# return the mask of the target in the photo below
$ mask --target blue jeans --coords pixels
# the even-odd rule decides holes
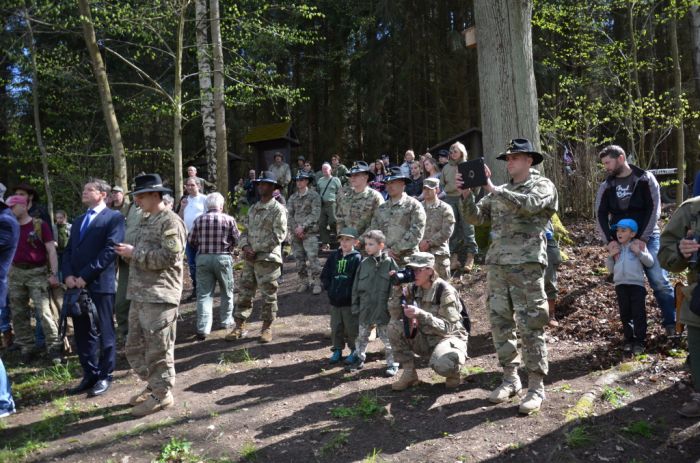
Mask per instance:
[[[674,325],[676,321],[675,310],[675,300],[674,291],[670,283],[666,270],[662,269],[660,265],[657,257],[660,247],[660,234],[655,232],[651,234],[647,243],[647,247],[654,259],[654,264],[650,267],[645,267],[645,272],[654,293],[654,295],[662,313],[664,326]]]
[[[189,274],[191,278],[193,286],[196,288],[196,258],[197,252],[195,248],[193,248],[187,241],[185,252],[187,259],[189,271]]]
[[[0,412],[15,412],[15,405],[12,397],[10,381],[1,358],[0,361]]]
[[[4,333],[11,330],[11,310],[8,301],[5,305],[0,306],[0,332]],[[35,342],[37,347],[41,348],[45,347],[45,339],[40,319],[35,313],[36,326],[35,329]]]
[[[211,332],[214,291],[217,280],[221,289],[221,295],[219,312],[221,325],[226,328],[232,327],[234,323],[233,315],[234,305],[233,291],[234,287],[233,260],[230,254],[199,254],[196,259],[199,282],[197,286],[197,333],[207,335]]]

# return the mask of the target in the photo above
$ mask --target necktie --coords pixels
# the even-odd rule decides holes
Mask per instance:
[[[83,222],[80,229],[80,239],[82,239],[90,223],[90,217],[94,214],[94,210],[90,209],[88,209]]]

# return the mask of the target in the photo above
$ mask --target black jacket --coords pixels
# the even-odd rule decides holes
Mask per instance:
[[[320,277],[323,287],[328,293],[329,300],[332,305],[337,307],[350,306],[352,302],[352,288],[356,272],[362,259],[360,253],[355,250],[351,251],[348,255],[344,256],[342,249],[338,249],[327,258]]]

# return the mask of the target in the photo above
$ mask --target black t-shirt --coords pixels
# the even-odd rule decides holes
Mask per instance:
[[[616,177],[613,184],[615,193],[617,198],[620,210],[625,211],[628,209],[630,200],[633,192],[634,187],[635,175],[629,175],[626,177]]]

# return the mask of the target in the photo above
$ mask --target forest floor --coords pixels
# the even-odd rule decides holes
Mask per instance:
[[[384,369],[381,340],[371,342],[368,365],[357,373],[346,373],[342,367],[329,365],[328,308],[326,295],[298,294],[294,263],[285,264],[284,281],[279,290],[279,317],[274,326],[274,342],[265,346],[258,343],[259,313],[256,309],[250,338],[234,344],[223,341],[224,330],[215,331],[205,342],[194,339],[194,304],[183,304],[175,352],[177,376],[174,407],[138,420],[129,415],[128,398],[143,387],[131,372],[121,350],[113,387],[103,398],[65,397],[65,390],[75,384],[80,373],[75,356],[63,367],[46,368],[47,361],[20,367],[12,353],[2,355],[14,383],[18,412],[0,423],[0,461],[61,462],[222,462],[245,461],[270,462],[453,462],[500,461],[693,462],[700,460],[700,420],[684,419],[675,412],[690,394],[683,339],[667,339],[662,333],[658,308],[649,290],[649,344],[647,354],[627,359],[621,354],[620,329],[612,284],[606,281],[603,251],[594,239],[591,223],[567,223],[575,244],[562,247],[569,259],[560,268],[559,328],[548,331],[550,373],[546,380],[547,398],[540,412],[528,417],[517,415],[518,400],[494,406],[485,399],[501,378],[493,348],[486,308],[484,267],[478,267],[457,285],[472,314],[473,326],[463,385],[454,391],[445,391],[444,380],[432,372],[424,359],[419,362],[421,384],[400,393],[390,390],[391,379],[382,376]],[[588,402],[581,399],[587,391],[597,391]]]

